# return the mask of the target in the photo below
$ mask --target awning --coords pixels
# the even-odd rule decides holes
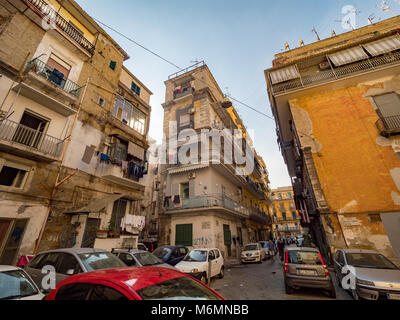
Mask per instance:
[[[93,200],[87,205],[77,210],[66,212],[65,213],[65,214],[69,214],[76,215],[82,214],[97,213],[101,211],[110,204],[111,204],[120,199],[125,196],[124,195],[118,194],[112,194],[114,195],[109,195],[102,198],[97,199]]]
[[[174,169],[168,169],[168,173],[170,174],[174,174],[186,172],[194,170],[197,170],[209,167],[209,164],[196,164],[194,165],[186,165],[182,167]]]
[[[400,37],[397,33],[396,35],[388,37],[366,44],[362,46],[373,56],[377,56],[386,53],[394,51],[400,49]]]
[[[274,84],[287,81],[293,79],[299,78],[301,76],[300,75],[295,65],[291,66],[273,71],[270,73],[270,77],[272,84]]]
[[[344,65],[358,61],[363,60],[368,58],[368,56],[365,52],[362,47],[355,47],[348,49],[332,54],[328,55],[328,56],[335,66],[339,66]]]

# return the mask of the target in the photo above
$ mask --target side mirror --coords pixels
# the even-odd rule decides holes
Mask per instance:
[[[69,275],[74,275],[75,271],[74,269],[70,269],[68,270],[67,270],[66,274]]]

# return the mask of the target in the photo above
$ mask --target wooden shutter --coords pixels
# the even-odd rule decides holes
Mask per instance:
[[[195,196],[195,179],[193,179],[189,181],[189,198],[194,198]]]
[[[179,245],[192,246],[192,237],[193,225],[191,224],[188,224],[184,225],[176,225],[175,245]]]
[[[56,56],[53,54],[52,53],[47,62],[47,65],[52,69],[56,69],[62,73],[63,73],[64,77],[64,79],[68,79],[69,74],[71,69],[71,66],[69,65],[61,59]]]

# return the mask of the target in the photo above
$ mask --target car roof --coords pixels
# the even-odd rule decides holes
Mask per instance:
[[[144,250],[138,249],[114,249],[113,252],[116,253],[131,253],[135,254],[138,253],[149,253],[149,252]]]
[[[186,248],[186,246],[180,245],[162,245],[164,246],[160,246],[156,249],[165,248],[170,248],[170,249],[183,247]]]
[[[4,265],[0,265],[0,272],[13,271],[18,270],[22,270],[19,268],[14,266]]]
[[[83,273],[69,277],[60,282],[60,286],[73,283],[79,283],[91,281],[105,281],[112,282],[129,290],[133,288],[136,291],[148,286],[174,279],[182,277],[187,277],[188,275],[179,271],[162,267],[149,267],[144,266],[142,267],[129,267],[109,269],[100,270],[91,272]]]
[[[343,252],[348,253],[370,253],[379,254],[379,252],[372,250],[356,249],[341,249]]]
[[[57,249],[40,252],[38,254],[52,253],[59,252],[74,254],[94,253],[109,252],[107,251],[102,249],[86,248],[65,248],[61,249]]]
[[[316,248],[308,247],[286,247],[285,250],[288,251],[305,251],[314,252],[318,252],[320,251]]]

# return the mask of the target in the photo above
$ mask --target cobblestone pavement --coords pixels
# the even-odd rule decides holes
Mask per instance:
[[[216,278],[212,279],[210,286],[225,298],[229,300],[268,300],[272,299],[279,300],[332,300],[327,294],[320,290],[308,289],[301,289],[290,295],[285,294],[283,271],[283,267],[282,262],[276,257],[274,261],[269,260],[265,261],[261,264],[250,264],[242,265],[238,264],[232,265],[227,265],[225,269],[225,277],[221,279]],[[336,286],[337,300],[351,300],[350,295],[342,289]]]

